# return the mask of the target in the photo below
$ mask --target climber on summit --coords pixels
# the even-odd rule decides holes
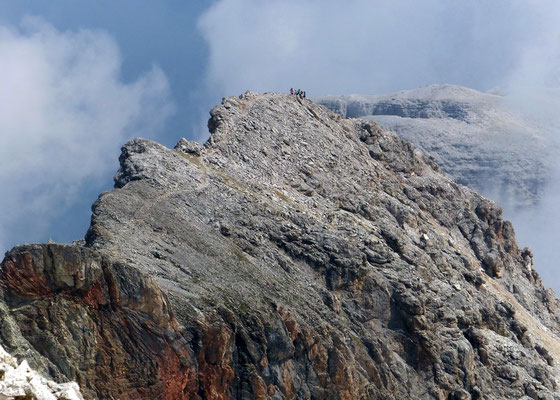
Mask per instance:
[[[295,89],[291,88],[290,89],[290,94],[293,95],[299,96],[301,98],[306,98],[306,92],[300,89],[293,90]]]

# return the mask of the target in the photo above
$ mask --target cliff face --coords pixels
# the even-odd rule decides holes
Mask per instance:
[[[457,181],[485,194],[498,202],[513,208],[532,206],[540,200],[551,177],[554,153],[550,150],[556,145],[550,138],[555,136],[547,133],[545,128],[537,124],[516,107],[512,99],[498,95],[479,92],[475,90],[453,85],[432,85],[417,89],[408,90],[386,95],[370,96],[359,95],[329,96],[314,100],[344,117],[361,118],[378,122],[383,128],[394,132],[420,149],[433,156],[438,164]]]
[[[557,300],[543,286],[532,266],[532,252],[517,247],[511,224],[502,220],[499,207],[444,175],[432,160],[373,122],[343,118],[312,102],[287,95],[248,93],[237,98],[228,98],[211,112],[209,141],[203,147],[181,139],[174,151],[142,138],[124,145],[114,190],[102,194],[94,205],[91,226],[84,245],[38,245],[17,247],[7,254],[2,266],[1,341],[10,352],[26,357],[34,367],[53,377],[77,380],[86,398],[243,399],[444,399],[541,398],[558,399],[560,328]]]
[[[25,358],[33,367],[57,380],[74,380],[81,386],[84,397],[132,399],[174,398],[178,390],[188,390],[187,382],[192,368],[192,356],[169,306],[167,299],[154,281],[140,271],[81,246],[47,244],[19,246],[7,253],[2,265],[1,277],[3,301],[0,305],[0,317],[3,323],[0,332],[4,347],[19,358]]]

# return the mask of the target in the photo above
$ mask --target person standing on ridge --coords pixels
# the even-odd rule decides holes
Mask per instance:
[[[290,94],[293,95],[294,94],[294,90],[292,87],[290,90]]]

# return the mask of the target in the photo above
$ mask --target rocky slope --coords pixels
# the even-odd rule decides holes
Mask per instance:
[[[384,128],[392,131],[434,157],[437,163],[457,181],[483,193],[503,205],[514,208],[532,206],[541,198],[552,173],[552,149],[555,145],[546,133],[546,129],[529,118],[506,97],[494,94],[482,93],[472,89],[451,85],[431,85],[423,88],[403,91],[387,95],[369,96],[360,95],[328,96],[314,100],[344,117],[362,118],[376,121]]]
[[[503,220],[498,206],[451,180],[432,160],[374,122],[343,118],[310,101],[287,95],[246,93],[238,98],[228,98],[211,111],[209,141],[203,146],[182,139],[173,151],[146,139],[136,139],[124,145],[114,190],[102,194],[93,206],[92,222],[84,243],[72,245],[25,245],[8,252],[1,268],[0,341],[13,354],[26,357],[33,367],[50,376],[78,381],[86,398],[167,399],[559,399],[560,325],[557,300],[542,284],[532,265],[532,252],[517,247],[511,223]]]

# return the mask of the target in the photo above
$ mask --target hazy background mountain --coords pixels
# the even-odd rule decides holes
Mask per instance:
[[[557,176],[556,157],[558,151],[556,137],[556,125],[552,119],[545,124],[517,105],[512,97],[497,92],[485,93],[455,85],[430,85],[412,90],[407,90],[385,95],[349,95],[320,97],[315,100],[345,117],[357,117],[378,122],[383,128],[393,131],[435,158],[438,164],[457,181],[477,190],[503,207],[506,218],[513,220],[520,243],[532,247],[535,251],[536,268],[558,292],[560,288],[554,281],[556,262],[560,253],[550,241],[556,235],[555,222],[557,211],[554,200],[556,196],[555,184]]]

